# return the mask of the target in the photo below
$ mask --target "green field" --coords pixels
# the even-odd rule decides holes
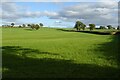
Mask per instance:
[[[119,52],[120,46],[119,47],[120,42],[120,36],[118,35],[104,35],[96,34],[81,32],[76,32],[67,30],[51,28],[42,28],[38,30],[34,30],[22,28],[2,28],[2,44],[3,72],[3,78],[115,78],[119,77],[119,73],[120,67],[119,68],[120,62],[119,56],[120,50]]]

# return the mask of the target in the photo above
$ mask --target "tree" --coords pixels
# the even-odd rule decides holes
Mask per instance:
[[[20,25],[17,27],[21,28],[23,26]]]
[[[36,24],[35,27],[36,31],[37,30],[40,28],[38,24]]]
[[[94,29],[95,28],[95,24],[89,24],[89,27],[90,31]]]
[[[33,29],[33,24],[27,24],[27,26]]]
[[[74,28],[76,28],[78,32],[79,31],[82,29],[84,30],[86,26],[86,25],[81,22],[81,21],[76,21]]]
[[[16,24],[13,23],[11,23],[11,27],[12,27]]]
[[[43,24],[42,23],[38,24],[42,27],[43,27]]]
[[[26,25],[32,28],[32,29],[36,29],[37,31],[40,27],[39,24],[28,24]]]
[[[76,30],[79,31],[79,26],[80,28],[79,22],[78,20],[75,24],[74,28],[78,29]]]
[[[24,24],[21,26],[26,27],[26,25]]]
[[[106,29],[105,26],[100,26],[99,29]]]
[[[117,29],[118,31],[120,28],[120,26],[118,26]]]
[[[32,24],[28,24],[26,25],[30,27],[31,25]]]
[[[35,28],[35,24],[31,24],[30,26],[33,30]]]
[[[83,31],[84,30],[85,30],[86,25],[84,23],[82,26]]]
[[[112,29],[112,25],[107,25],[108,29]]]

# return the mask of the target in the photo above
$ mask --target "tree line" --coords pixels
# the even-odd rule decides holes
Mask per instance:
[[[113,27],[111,26],[113,25],[101,26],[98,28],[96,28],[96,26],[95,24],[89,24],[89,27],[88,27],[90,30],[91,31],[95,29],[95,28],[97,29],[116,29]],[[85,30],[86,26],[83,22],[79,21],[76,21],[74,28],[76,28],[77,31],[84,30]],[[120,26],[119,27],[118,25],[117,30],[120,30]],[[107,27],[108,28],[106,28],[106,27]]]
[[[18,26],[18,28],[22,28],[29,27],[32,29],[36,29],[37,30],[41,27],[43,27],[43,23],[38,23],[40,24],[23,24]],[[8,27],[13,28],[15,24],[16,23],[11,23],[11,25],[2,25],[2,27]]]
[[[43,23],[38,23],[40,24],[24,24],[17,26],[20,28],[25,28],[26,26],[31,28],[32,29],[36,29],[37,30],[41,27],[43,27]],[[96,26],[95,24],[89,24],[89,27],[88,27],[90,30],[91,31],[95,29],[95,28],[97,29],[115,29],[112,25],[102,26],[101,26],[98,28],[96,28]],[[86,24],[84,24],[84,23],[80,21],[76,21],[74,28],[76,28],[77,31],[84,30],[86,29]],[[15,24],[16,23],[11,23],[11,25],[2,25],[2,27],[9,27],[13,28]],[[117,30],[120,30],[120,26],[119,27],[118,25]]]

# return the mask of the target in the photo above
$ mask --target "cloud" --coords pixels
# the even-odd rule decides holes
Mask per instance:
[[[105,3],[107,2],[100,2],[98,3],[81,3],[77,5],[70,6],[65,8],[59,12],[58,11],[59,15],[56,19],[59,18],[57,19],[61,19],[67,21],[74,21],[79,19],[80,20],[81,20],[87,24],[92,23],[94,23],[98,25],[101,25],[114,24],[112,25],[117,24],[118,20],[117,22],[118,16],[117,17],[118,13],[117,11],[119,10],[117,8],[118,4],[114,2],[115,3],[107,4]]]
[[[75,22],[76,20],[80,20],[87,24],[92,23],[94,23],[98,25],[116,24],[117,24],[117,20],[118,18],[117,13],[118,15],[118,8],[117,10],[118,3],[112,0],[108,0],[103,2],[101,1],[103,0],[99,0],[102,2],[96,2],[97,3],[89,2],[83,2],[79,3],[76,5],[68,6],[63,8],[59,11],[53,12],[47,10],[43,11],[37,11],[31,12],[33,11],[27,10],[27,9],[23,11],[24,7],[20,6],[18,6],[14,3],[3,3],[2,8],[2,15],[0,15],[4,21],[13,22],[19,23],[18,22],[19,19],[30,18],[36,18],[46,16],[50,19],[56,19],[67,22]],[[111,2],[108,2],[109,1]]]
[[[7,2],[8,3],[4,2],[6,3],[2,3],[2,10],[0,10],[2,13],[2,15],[0,15],[1,18],[6,21],[10,21],[15,22],[20,19],[23,18],[36,18],[44,16],[53,17],[57,16],[59,14],[57,12],[53,12],[47,11],[46,10],[42,12],[38,11],[31,12],[33,11],[27,10],[27,9],[23,11],[24,7],[17,6],[15,3]]]
[[[56,23],[62,23],[62,22],[57,20],[57,21],[54,22]]]
[[[9,3],[5,2],[7,3],[2,3],[2,8],[3,12],[7,12],[11,13],[12,12],[16,12],[18,8],[14,3]]]
[[[16,5],[15,3],[9,2],[3,2],[2,5],[2,10],[0,10],[2,13],[2,15],[0,15],[1,18],[6,21],[10,21],[13,22],[11,21],[15,22],[18,18],[19,20],[19,18],[18,14],[21,8],[21,7]]]

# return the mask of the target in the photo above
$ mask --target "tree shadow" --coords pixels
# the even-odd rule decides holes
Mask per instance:
[[[117,31],[115,35],[120,35],[120,31]]]
[[[27,56],[27,54],[33,53],[34,54],[50,54],[51,56],[55,54],[51,53],[45,52],[42,52],[38,50],[27,48],[23,48],[19,46],[3,46],[2,49],[2,56],[3,66],[2,64],[3,70],[3,79],[6,78],[86,78],[91,79],[95,78],[100,79],[98,78],[112,79],[117,79],[119,76],[118,69],[116,68],[105,66],[100,66],[93,64],[85,64],[83,63],[79,64],[73,62],[75,61],[69,60],[60,59],[46,58],[32,58]],[[19,55],[15,55],[19,53],[20,54],[20,51],[22,55],[21,56]]]
[[[30,53],[35,54],[48,54],[53,55],[57,55],[59,54],[52,53],[52,54],[48,52],[40,51],[38,49],[24,48],[20,46],[3,46],[2,48],[2,52],[5,53],[7,53],[17,55],[21,55],[22,57],[26,57],[27,55],[28,54],[32,54]]]
[[[58,59],[46,58],[32,58],[27,56],[27,54],[31,54],[29,53],[36,54],[48,54],[52,56],[55,54],[47,52],[42,52],[36,49],[24,48],[23,48],[19,46],[3,46],[2,49],[2,60],[3,66],[2,64],[3,70],[3,79],[8,78],[41,78],[86,78],[90,79],[97,78],[97,79],[102,78],[114,79],[118,78],[118,70],[117,68],[107,67],[109,66],[104,66],[104,67],[93,64],[77,64],[73,62],[75,61],[69,60]],[[57,55],[56,53],[55,55]]]
[[[97,31],[81,31],[83,30],[79,31],[73,30],[61,29],[56,29],[56,30],[68,32],[78,32],[87,33],[100,35],[110,35],[114,33],[114,30],[113,32],[107,31],[103,32]],[[117,33],[117,32],[116,31],[116,33]]]
[[[99,58],[103,58],[110,62],[112,66],[114,63],[117,64],[118,68],[118,73],[120,77],[120,34],[118,35],[113,35],[111,39],[113,40],[110,42],[105,43],[101,44],[96,44],[99,46],[95,48],[94,51],[97,52],[98,55],[100,51],[100,55],[103,55],[105,57],[100,57],[99,55]]]
[[[32,31],[34,30],[30,28],[26,28],[23,30]]]
[[[94,31],[80,31],[78,32],[87,33],[93,34],[104,35],[110,35],[112,33],[108,32],[104,32]]]
[[[75,30],[71,30],[63,29],[55,29],[59,31],[71,32],[77,32]]]
[[[95,51],[99,51],[103,52],[103,55],[107,57],[106,58],[110,59],[114,59],[115,60],[119,63],[120,63],[120,35],[113,35],[112,37],[112,41],[107,43],[99,44],[98,43],[99,47],[96,48]]]

